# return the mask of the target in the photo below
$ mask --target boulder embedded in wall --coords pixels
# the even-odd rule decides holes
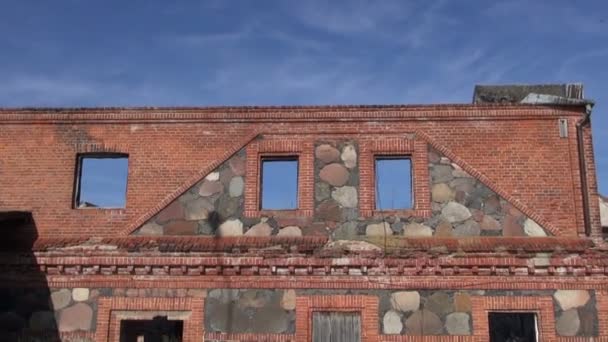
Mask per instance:
[[[277,235],[277,236],[288,237],[298,237],[302,236],[302,232],[300,228],[296,226],[287,226],[287,227],[280,229]]]
[[[382,222],[380,223],[367,225],[366,230],[366,235],[369,236],[383,236],[392,235],[393,233],[392,229],[391,229],[389,224],[386,222]]]
[[[324,181],[328,183],[333,186],[339,187],[345,185],[348,181],[350,174],[348,170],[342,165],[337,163],[334,163],[327,165],[320,170],[319,177]]]
[[[445,183],[451,181],[453,178],[452,171],[452,167],[449,165],[432,165],[430,175],[433,183]]]
[[[393,310],[388,310],[383,318],[383,334],[400,334],[403,328],[403,324],[401,319],[401,315],[397,312]]]
[[[244,235],[247,236],[270,236],[272,233],[272,227],[266,223],[262,222],[255,225],[250,228]]]
[[[470,210],[463,205],[456,202],[449,202],[444,207],[441,212],[444,219],[451,223],[461,222],[466,220],[472,216]]]
[[[199,195],[205,197],[214,195],[214,194],[222,192],[223,188],[223,186],[221,182],[217,181],[212,181],[204,180],[199,189]]]
[[[357,153],[355,147],[352,145],[346,145],[343,149],[340,157],[344,163],[345,166],[350,169],[356,167],[357,163]]]
[[[524,232],[529,236],[541,237],[542,236],[547,236],[547,235],[543,228],[539,225],[533,220],[529,218],[528,217],[524,223]]]
[[[333,241],[327,244],[325,248],[350,252],[379,252],[383,249],[373,244],[365,241],[351,240],[340,240],[336,241]]]
[[[341,215],[342,213],[338,203],[333,200],[326,200],[319,204],[316,209],[315,215],[318,220],[324,221],[328,221],[339,222],[341,219]]]
[[[88,300],[90,292],[88,288],[74,288],[72,291],[72,299],[77,302],[80,302]]]
[[[427,309],[441,316],[454,311],[454,307],[453,302],[450,296],[445,292],[441,291],[433,293],[430,297],[428,297],[424,306]]]
[[[433,185],[432,190],[432,199],[434,202],[441,203],[447,202],[454,199],[455,194],[454,192],[447,184],[443,183],[441,183]]]
[[[420,294],[416,291],[401,291],[392,293],[390,299],[391,307],[395,310],[402,312],[417,311],[420,305]]]
[[[480,223],[480,227],[483,231],[484,230],[494,231],[502,229],[500,224],[497,220],[492,217],[488,215],[484,215]]]
[[[453,232],[455,236],[479,236],[481,231],[480,229],[480,225],[476,222],[473,220],[468,220],[463,223],[456,226]]]
[[[470,327],[470,316],[466,313],[458,312],[450,314],[446,317],[446,322],[445,326],[447,331],[450,335],[470,335],[471,332]]]
[[[163,226],[157,224],[153,222],[149,222],[142,226],[137,232],[138,235],[163,235]]]
[[[295,310],[296,306],[296,294],[295,290],[291,289],[289,290],[285,290],[281,299],[280,303],[282,308],[289,311],[291,310]]]
[[[87,331],[91,329],[93,316],[93,311],[90,306],[84,303],[78,303],[61,311],[58,327],[60,332],[68,332],[82,330]]]
[[[522,226],[519,222],[518,218],[515,217],[510,215],[506,215],[502,220],[503,236],[525,236],[525,233]]]
[[[340,156],[340,152],[334,147],[328,144],[323,144],[318,146],[317,146],[315,150],[315,157],[321,161],[326,164],[329,163],[334,162],[339,160]]]
[[[563,336],[575,336],[580,328],[580,320],[577,309],[571,309],[566,311],[565,311],[556,319],[555,326],[556,331],[558,335]]]
[[[188,220],[198,221],[199,220],[206,220],[210,212],[214,211],[214,205],[209,199],[205,198],[198,198],[187,202],[185,206],[185,219]]]
[[[68,289],[62,289],[58,291],[56,291],[51,293],[51,300],[53,307],[54,310],[58,310],[62,309],[66,307],[70,304],[72,298],[72,294],[70,290]]]
[[[469,294],[468,293],[460,292],[461,293],[456,293],[454,296],[454,307],[455,311],[460,312],[471,312],[472,308],[471,298]]]
[[[415,312],[405,321],[406,333],[413,335],[436,335],[441,334],[443,329],[443,325],[440,319],[437,315],[432,312],[428,310],[420,310]]]
[[[164,235],[197,235],[198,226],[196,221],[175,221],[165,225],[164,230]]]
[[[451,236],[453,235],[453,231],[452,226],[449,222],[445,221],[443,221],[437,225],[435,229],[435,236],[446,237]]]
[[[353,208],[357,207],[358,201],[358,197],[356,188],[351,186],[344,186],[336,189],[331,193],[331,197],[336,201],[343,207],[348,208]]]
[[[235,177],[233,178],[232,178],[229,184],[229,193],[231,197],[238,197],[242,195],[243,194],[244,186],[244,182],[243,177]]]
[[[409,237],[428,237],[433,235],[433,230],[429,227],[425,225],[417,223],[410,223],[406,225],[405,226],[403,230],[403,235]]]
[[[554,293],[554,297],[563,311],[584,306],[588,302],[590,298],[589,292],[585,290],[558,290]]]
[[[31,330],[38,332],[47,332],[56,329],[56,325],[54,313],[50,311],[37,311],[32,313],[29,320],[29,326]]]
[[[205,178],[205,180],[210,181],[218,181],[220,178],[220,173],[218,172],[210,172]]]
[[[236,219],[231,219],[222,223],[219,227],[218,231],[220,236],[224,237],[227,236],[239,236],[243,235],[243,224],[240,220]]]

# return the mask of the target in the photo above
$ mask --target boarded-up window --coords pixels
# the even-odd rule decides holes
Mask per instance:
[[[534,313],[500,312],[490,312],[489,315],[490,342],[537,342],[537,331],[536,316]]]
[[[359,313],[341,312],[315,312],[313,315],[313,342],[361,342],[361,322]]]

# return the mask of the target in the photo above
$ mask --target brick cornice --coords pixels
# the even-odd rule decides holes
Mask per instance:
[[[466,119],[476,120],[489,119],[526,119],[553,118],[566,115],[580,116],[584,111],[583,107],[568,106],[505,105],[446,104],[448,105],[392,105],[370,106],[340,106],[230,107],[170,108],[80,108],[0,109],[0,124],[77,123],[123,123],[164,122],[168,123],[201,122],[274,122],[278,121],[293,122],[342,121],[383,121],[428,119],[439,120]]]

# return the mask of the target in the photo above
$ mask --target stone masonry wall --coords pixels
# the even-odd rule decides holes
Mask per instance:
[[[134,233],[138,235],[161,235],[280,236],[300,236],[304,234],[318,234],[329,235],[335,239],[356,239],[364,235],[371,236],[398,235],[410,237],[441,236],[547,236],[548,232],[500,196],[434,149],[428,148],[429,183],[432,214],[430,218],[412,217],[410,211],[389,212],[371,217],[361,217],[358,207],[359,177],[357,142],[348,140],[330,141],[317,141],[315,145],[314,182],[314,217],[309,221],[297,218],[284,218],[280,213],[269,216],[249,218],[243,216],[245,164],[245,151],[241,150],[162,210]],[[414,194],[414,196],[427,196],[430,194]]]
[[[528,290],[524,291],[484,290],[410,290],[406,291],[390,290],[246,289],[170,289],[157,288],[147,289],[123,288],[52,288],[51,297],[54,312],[30,310],[26,312],[21,309],[34,299],[36,290],[14,290],[14,305],[0,315],[0,328],[5,329],[12,326],[14,330],[24,329],[32,334],[41,333],[49,326],[56,326],[61,333],[95,332],[97,321],[97,300],[101,297],[192,297],[205,298],[204,314],[205,318],[204,328],[206,332],[232,333],[295,334],[296,296],[349,294],[354,295],[371,295],[379,297],[378,328],[382,334],[419,335],[473,335],[472,296],[552,296],[556,331],[558,336],[574,336],[589,337],[598,335],[597,303],[594,291],[578,290]]]

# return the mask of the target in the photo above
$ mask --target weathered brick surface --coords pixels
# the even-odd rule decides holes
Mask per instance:
[[[283,134],[283,144],[298,138],[322,138],[328,134],[345,138],[376,135],[381,141],[383,134],[423,132],[437,144],[446,148],[517,201],[528,207],[563,235],[576,235],[582,226],[577,159],[575,133],[566,139],[558,138],[557,117],[567,117],[572,128],[582,115],[583,108],[545,108],[529,106],[460,106],[393,107],[338,107],[234,109],[191,109],[77,110],[64,112],[40,111],[34,112],[4,110],[0,112],[0,139],[2,166],[0,209],[5,210],[32,210],[41,236],[67,236],[128,234],[147,215],[152,215],[228,157],[227,151],[235,152],[257,134]],[[129,153],[129,177],[126,209],[121,210],[71,209],[76,154],[87,151],[108,151]],[[590,136],[588,132],[586,138],[590,196],[596,196]],[[594,230],[599,231],[599,211],[596,203],[591,211]],[[311,210],[313,198],[304,200],[303,209]],[[252,191],[247,183],[245,192]]]

